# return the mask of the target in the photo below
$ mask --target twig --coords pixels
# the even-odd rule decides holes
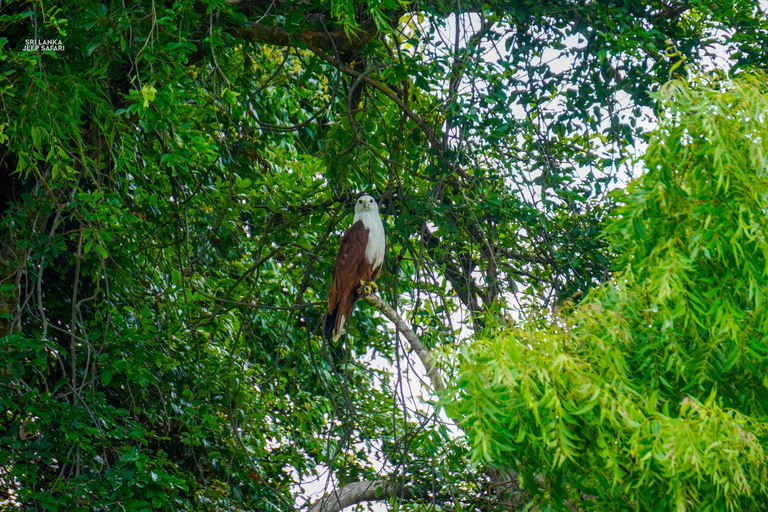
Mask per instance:
[[[252,302],[237,301],[215,297],[200,290],[193,286],[192,291],[217,302],[256,309],[291,311],[313,307],[322,306],[326,305],[326,302],[314,302],[298,304],[294,304],[290,306],[279,306],[269,305]]]
[[[75,272],[71,304],[72,304],[70,326],[71,334],[70,341],[71,365],[71,386],[75,393],[78,387],[77,378],[76,353],[77,345],[75,332],[78,308],[80,304],[77,300],[80,276],[80,271],[83,254],[83,249],[84,231],[81,223],[80,233],[75,261]],[[87,371],[83,378],[87,378]]]

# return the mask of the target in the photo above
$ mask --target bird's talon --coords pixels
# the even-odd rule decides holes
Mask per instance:
[[[374,291],[378,293],[378,286],[373,282],[367,282],[363,280],[360,280],[360,285],[358,291],[358,295],[364,296],[371,295]]]

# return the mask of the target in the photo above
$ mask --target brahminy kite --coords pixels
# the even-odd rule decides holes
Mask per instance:
[[[334,342],[338,340],[356,302],[362,294],[368,294],[378,289],[374,281],[380,274],[385,252],[385,237],[383,225],[378,212],[378,205],[373,197],[364,194],[356,201],[353,225],[344,233],[335,262],[333,281],[328,299],[328,312],[325,323],[324,334],[326,340],[332,336]]]

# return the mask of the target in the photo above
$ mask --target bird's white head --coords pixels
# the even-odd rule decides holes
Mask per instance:
[[[355,215],[356,217],[365,212],[369,212],[378,213],[378,205],[373,196],[367,195],[360,196],[355,205]]]

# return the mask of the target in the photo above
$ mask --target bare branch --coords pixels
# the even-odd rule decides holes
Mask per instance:
[[[445,390],[445,386],[432,356],[419,339],[415,333],[395,311],[390,305],[377,295],[369,294],[371,295],[362,295],[362,298],[371,305],[375,307],[383,314],[394,323],[398,331],[402,332],[426,369],[427,375],[432,383],[435,392],[440,392]]]
[[[412,499],[415,495],[408,489],[398,484],[382,480],[376,481],[369,481],[365,480],[348,484],[329,493],[310,507],[308,512],[338,512],[349,506],[365,502],[369,502],[389,500],[392,496],[408,499]],[[383,303],[380,298],[370,295]]]

